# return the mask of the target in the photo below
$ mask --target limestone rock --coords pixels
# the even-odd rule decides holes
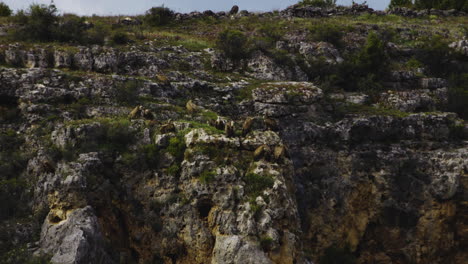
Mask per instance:
[[[271,58],[267,56],[261,52],[255,52],[252,56],[252,58],[248,60],[247,65],[251,71],[250,75],[255,78],[258,79],[274,81],[284,81],[288,80],[307,81],[307,77],[298,66],[294,67],[295,68],[287,67],[287,68],[281,65],[279,65]]]
[[[231,15],[236,15],[239,11],[239,7],[236,5],[234,5],[231,9],[229,13]]]
[[[117,263],[106,251],[103,238],[100,230],[98,221],[93,209],[88,207],[67,211],[60,216],[54,215],[54,212],[49,213],[49,217],[46,219],[42,228],[39,254],[53,254],[51,261],[52,263],[69,264],[100,263],[105,264]]]
[[[310,43],[301,42],[299,45],[299,53],[304,56],[308,60],[317,60],[321,58],[325,59],[326,63],[331,64],[336,64],[341,63],[345,60],[341,56],[338,50],[331,44],[326,42]]]
[[[452,48],[456,50],[462,54],[465,54],[463,55],[468,56],[468,40],[459,40],[461,41],[454,42],[449,45]]]

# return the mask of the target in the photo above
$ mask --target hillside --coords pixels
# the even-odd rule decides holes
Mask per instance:
[[[70,14],[59,15],[54,6],[34,6],[13,16],[0,17],[0,263],[178,263],[302,263],[464,263],[468,257],[467,149],[468,87],[468,14],[454,10],[416,10],[398,7],[389,11],[375,11],[362,4],[349,7],[316,7],[297,4],[285,10],[265,13],[251,13],[233,8],[232,12],[180,14],[159,6],[138,17],[80,17]]]

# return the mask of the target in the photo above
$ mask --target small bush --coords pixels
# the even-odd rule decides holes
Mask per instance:
[[[260,238],[260,245],[264,251],[270,251],[273,244],[273,242],[274,242],[272,238],[267,236],[264,236]]]
[[[20,203],[24,200],[23,193],[27,187],[26,182],[14,178],[7,180],[0,178],[0,221],[2,221],[22,214],[25,210],[26,205]]]
[[[61,18],[61,22],[56,28],[55,26],[54,39],[63,42],[69,42],[82,43],[85,41],[84,36],[87,27],[85,23],[85,19],[75,15],[71,14],[67,14]]]
[[[180,166],[178,164],[174,164],[172,165],[168,168],[167,169],[167,173],[172,176],[176,176],[180,170]]]
[[[168,8],[162,6],[160,7],[154,7],[148,10],[145,15],[144,19],[145,23],[151,26],[160,26],[165,25],[171,22],[174,16],[174,12]]]
[[[97,23],[95,26],[90,29],[87,30],[86,33],[83,37],[83,44],[89,44],[104,45],[107,37],[111,34],[111,30],[109,26],[103,23]]]
[[[237,30],[226,29],[218,35],[218,38],[216,44],[219,49],[223,51],[226,56],[236,61],[240,60],[247,57],[248,53],[248,40],[244,33]]]
[[[256,197],[260,195],[265,189],[273,187],[274,181],[273,177],[269,175],[260,175],[255,173],[249,172],[251,173],[247,173],[244,177],[244,180],[246,184],[245,189],[247,195],[251,197]]]
[[[128,36],[125,32],[118,31],[114,33],[111,38],[112,43],[113,43],[117,45],[123,45],[128,43],[129,41],[130,43],[130,38]]]
[[[125,119],[120,120],[116,120],[105,124],[105,137],[103,142],[111,146],[111,149],[120,150],[125,149],[125,147],[133,141],[133,133],[130,128],[131,123]]]
[[[461,11],[468,11],[468,2],[465,0],[415,0],[414,2],[414,6],[419,9],[432,9],[430,8],[446,10],[449,9],[455,9]]]
[[[462,118],[466,120],[468,119],[468,109],[467,105],[468,99],[468,75],[466,72],[465,74],[455,75],[450,78],[450,85],[448,93],[448,110],[456,113]]]
[[[215,178],[216,174],[214,171],[213,171],[206,170],[202,172],[199,177],[200,181],[205,184],[211,183]]]
[[[398,7],[406,7],[408,8],[413,7],[413,3],[412,0],[391,0],[389,7],[390,9]]]
[[[126,118],[114,118],[108,118],[88,119],[72,121],[67,124],[78,126],[82,124],[87,124],[93,122],[97,122],[101,123],[101,128],[96,133],[94,140],[86,140],[79,142],[78,146],[65,146],[62,152],[62,157],[69,161],[75,159],[79,153],[102,151],[105,152],[118,152],[122,153],[126,151],[129,144],[133,143],[135,138],[135,132],[131,126],[131,122]],[[126,157],[130,163],[130,157]]]
[[[420,61],[413,57],[409,59],[406,63],[406,67],[408,67],[410,69],[415,69],[423,67],[423,65]]]
[[[181,161],[184,157],[184,154],[186,147],[184,139],[181,137],[174,137],[170,139],[169,144],[169,145],[166,150],[168,153],[175,157],[177,161]]]
[[[137,80],[128,80],[128,81],[121,83],[117,84],[116,89],[116,99],[121,103],[127,105],[133,105],[137,103],[138,99],[138,88],[140,84],[141,83]]]
[[[322,264],[352,264],[356,263],[356,258],[352,253],[349,248],[342,248],[335,246],[331,246],[325,250],[324,255],[320,258],[319,263]]]
[[[12,13],[12,11],[9,7],[9,6],[2,2],[0,2],[0,17],[7,17],[11,15]]]
[[[448,72],[450,72],[450,63],[451,57],[449,45],[448,41],[443,36],[435,35],[430,37],[426,37],[422,39],[422,44],[418,47],[420,48],[417,54],[417,59],[427,66],[428,71],[433,75],[440,76],[444,76]]]
[[[12,130],[5,131],[0,131],[0,171],[2,172],[0,175],[0,181],[17,177],[27,164],[28,156],[19,149],[22,143],[24,143],[24,139],[16,134],[16,132]]]
[[[370,33],[368,37],[366,45],[356,54],[345,60],[345,62],[338,66],[338,82],[348,90],[356,91],[377,91],[382,89],[381,82],[384,76],[388,72],[389,64],[389,58],[385,50],[385,44],[376,33]]]
[[[252,40],[254,48],[264,51],[266,50],[275,48],[276,44],[277,41],[281,40],[284,34],[284,30],[281,26],[280,24],[274,23],[264,23],[266,24],[261,25],[259,29],[258,30],[259,36],[257,36]]]
[[[366,45],[364,47],[358,55],[355,62],[357,66],[359,66],[363,71],[373,73],[380,73],[386,71],[386,67],[388,66],[389,60],[385,50],[385,43],[381,39],[376,33],[372,32],[368,36]]]
[[[159,151],[158,147],[154,144],[150,144],[140,147],[140,152],[143,156],[146,163],[148,167],[152,168],[156,167],[159,156]]]
[[[323,7],[331,7],[336,6],[336,0],[303,0],[297,4],[301,5],[299,6],[306,6]]]
[[[316,24],[309,28],[311,40],[316,41],[322,41],[330,43],[336,46],[337,47],[341,47],[342,45],[342,40],[344,33],[345,29],[336,25],[328,23],[324,24]]]
[[[33,256],[32,253],[28,250],[26,246],[21,247],[17,248],[11,250],[5,254],[1,256],[0,264],[16,264],[20,263],[25,264],[47,264],[51,263],[50,260],[53,257],[48,255],[40,256]]]
[[[54,34],[57,30],[58,23],[59,19],[58,14],[57,16],[58,11],[55,5],[46,5],[32,4],[27,11],[18,12],[16,16],[16,20],[25,25],[21,28],[15,32],[15,37],[20,40],[41,41],[52,41],[54,38]]]

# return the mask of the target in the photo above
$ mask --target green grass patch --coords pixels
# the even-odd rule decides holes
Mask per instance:
[[[214,181],[216,174],[214,171],[209,170],[205,170],[200,174],[199,178],[200,182],[205,183],[203,184],[208,184]]]
[[[368,116],[373,115],[390,116],[394,117],[403,118],[408,116],[412,113],[405,112],[395,109],[383,107],[377,107],[368,105],[364,105],[348,103],[344,105],[339,107],[338,108],[336,112],[337,112],[339,116],[343,116],[346,114],[356,114]]]
[[[257,174],[252,172],[249,172],[244,176],[244,180],[246,184],[245,187],[245,191],[247,196],[252,197],[256,197],[262,194],[263,191],[269,188],[272,188],[274,183],[274,178],[270,175],[266,174],[266,175]]]
[[[169,167],[168,167],[166,171],[169,175],[174,176],[178,175],[179,171],[180,171],[180,167],[179,164],[174,164]]]
[[[170,139],[168,147],[167,146],[166,151],[174,157],[177,159],[175,160],[181,161],[183,158],[186,147],[184,138],[182,136],[178,136]]]

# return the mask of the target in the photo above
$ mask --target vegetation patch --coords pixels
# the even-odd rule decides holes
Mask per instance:
[[[161,26],[169,24],[173,19],[174,17],[174,12],[168,8],[162,6],[160,7],[154,7],[148,10],[145,15],[144,19],[145,23],[151,26]]]
[[[269,189],[267,188],[272,188],[274,183],[274,178],[270,175],[266,174],[266,175],[257,174],[252,172],[248,172],[243,178],[246,184],[245,187],[246,195],[250,197],[256,197],[262,194],[264,190]]]
[[[184,138],[182,136],[178,136],[170,139],[168,147],[167,146],[166,151],[174,157],[179,161],[183,160],[184,154],[186,147]]]
[[[201,182],[205,184],[208,184],[214,181],[216,174],[216,172],[211,170],[204,170],[199,176],[200,183]]]
[[[324,255],[322,255],[319,261],[320,264],[352,264],[356,263],[356,258],[349,248],[347,247],[343,248],[335,246],[331,246],[325,250]]]
[[[128,145],[134,142],[135,138],[135,132],[133,128],[131,128],[131,122],[125,118],[99,118],[95,119],[90,119],[74,120],[65,124],[75,127],[85,124],[98,123],[102,125],[93,133],[93,138],[87,139],[82,139],[77,146],[66,146],[62,151],[63,157],[69,157],[66,159],[71,160],[76,158],[78,154],[83,153],[99,151],[108,152],[112,153],[117,152],[124,153],[127,149]]]
[[[130,80],[117,84],[116,87],[116,99],[122,104],[129,106],[135,105],[138,101],[138,90],[140,85],[141,87],[141,81],[136,79],[132,79],[134,80]]]
[[[323,7],[332,7],[336,5],[336,0],[303,0],[298,3],[301,6],[306,6]]]
[[[391,116],[395,117],[402,118],[406,117],[410,115],[410,113],[400,111],[396,109],[394,109],[383,107],[377,107],[368,105],[364,105],[348,103],[340,107],[338,107],[337,111],[338,115],[352,114],[367,115],[374,115]]]
[[[235,61],[238,61],[247,57],[249,52],[248,44],[248,40],[245,34],[238,30],[227,29],[219,33],[216,44],[219,49],[229,58]]]
[[[270,251],[272,247],[274,241],[273,238],[272,238],[268,236],[262,236],[260,239],[260,246],[262,247],[263,251]]]

